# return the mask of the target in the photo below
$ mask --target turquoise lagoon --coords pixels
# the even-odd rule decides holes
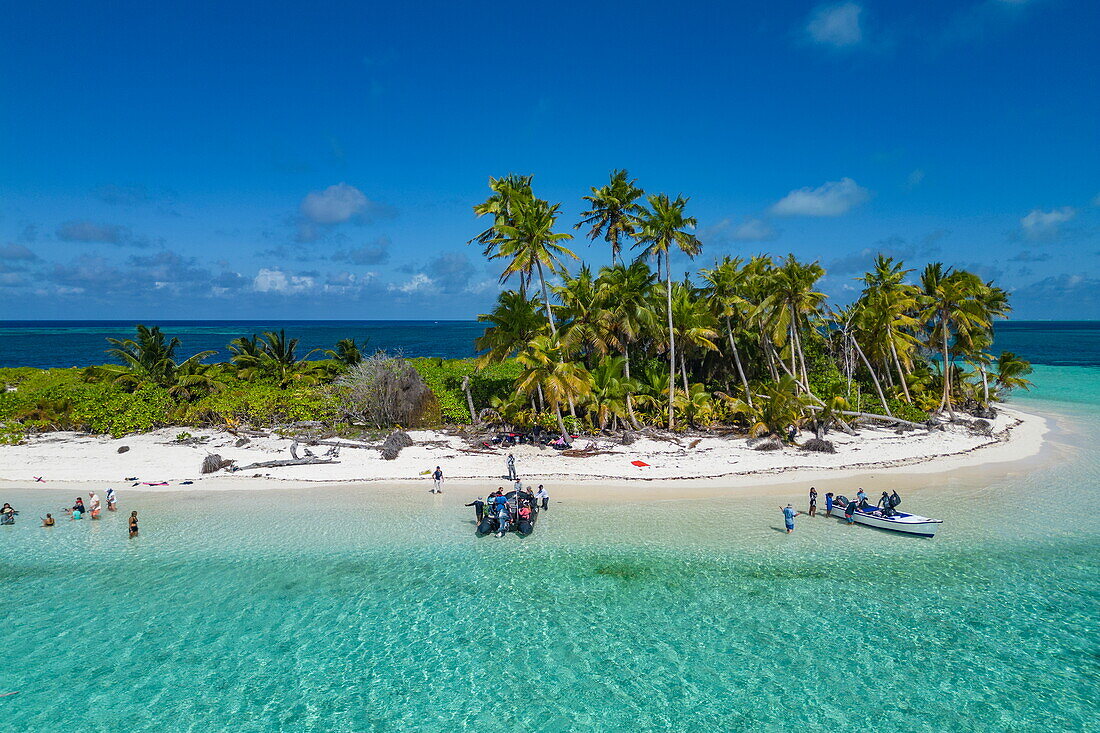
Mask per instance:
[[[52,530],[36,527],[37,517],[71,502],[70,490],[13,491],[2,497],[24,511],[17,525],[0,528],[1,692],[20,693],[0,699],[0,731],[349,731],[792,730],[1006,731],[1095,730],[1100,726],[1100,524],[1094,511],[1100,494],[1100,369],[1039,366],[1036,391],[1017,403],[1052,417],[1051,448],[1040,458],[945,476],[899,477],[907,509],[948,518],[939,537],[927,541],[800,516],[795,534],[784,535],[775,495],[703,500],[648,500],[625,506],[591,502],[554,503],[530,539],[475,538],[464,491],[437,497],[409,488],[310,489],[165,495],[122,492],[122,509],[139,509],[143,536],[127,540],[124,511],[96,523],[62,521]],[[789,500],[801,502],[806,486],[790,486]]]

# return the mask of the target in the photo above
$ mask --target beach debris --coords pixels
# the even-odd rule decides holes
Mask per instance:
[[[241,448],[250,444],[251,440],[247,437],[241,437],[234,443],[234,447]]]
[[[968,429],[973,433],[985,436],[992,436],[993,431],[991,423],[984,419],[976,419],[968,425]]]
[[[758,451],[773,451],[783,449],[783,443],[778,437],[772,436],[768,436],[756,441],[751,440],[749,441],[751,449]]]
[[[130,448],[129,446],[123,445],[118,448],[117,451],[118,454],[122,454],[127,452],[131,449]]]
[[[694,440],[688,445],[688,449],[693,449],[698,446],[701,442],[702,438],[698,438]]]
[[[336,460],[317,457],[306,457],[298,459],[279,460],[255,463],[244,466],[230,466],[228,470],[233,472],[258,468],[271,468],[323,464],[335,464],[340,462]]]
[[[403,448],[413,445],[413,441],[409,435],[403,431],[396,430],[385,439],[382,445],[381,450],[382,457],[386,460],[392,460],[396,459]]]
[[[622,445],[631,445],[637,441],[639,437],[637,433],[631,431],[627,431],[623,433],[620,441]]]
[[[224,459],[218,454],[208,454],[203,460],[201,472],[205,474],[213,473],[224,468],[232,465],[235,461],[228,459]]]
[[[648,467],[651,465],[641,460],[635,460],[630,463],[637,467]]]
[[[805,450],[813,452],[828,453],[832,454],[837,452],[833,442],[825,439],[811,438],[803,443],[800,447]]]

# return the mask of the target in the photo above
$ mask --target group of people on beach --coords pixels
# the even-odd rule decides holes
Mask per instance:
[[[99,520],[101,513],[101,501],[98,495],[93,491],[88,494],[89,502],[85,503],[83,497],[77,496],[72,507],[66,507],[62,509],[63,513],[69,515],[70,521],[81,520],[86,516],[93,520]],[[5,503],[0,510],[0,524],[10,525],[15,523],[15,517],[20,513],[12,507],[10,503]],[[118,505],[117,493],[112,488],[108,488],[105,494],[107,511],[117,511]],[[138,533],[138,517],[136,511],[132,511],[128,521],[128,528],[129,536],[134,538]],[[49,511],[42,519],[42,527],[56,527],[56,520]]]
[[[843,508],[843,512],[846,523],[850,525],[854,523],[854,515],[857,510],[867,510],[871,505],[867,494],[861,486],[857,491],[855,500],[849,501]],[[896,490],[891,493],[883,491],[875,506],[887,517],[892,516],[896,513],[895,509],[902,501]],[[788,503],[785,507],[780,507],[784,517],[786,531],[789,535],[795,529],[794,518],[801,513]],[[808,516],[816,516],[818,499],[818,491],[812,485],[809,490],[809,503]],[[834,507],[834,496],[833,492],[826,492],[825,497],[825,518],[831,517]]]

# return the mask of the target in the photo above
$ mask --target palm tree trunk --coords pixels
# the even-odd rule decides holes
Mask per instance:
[[[674,408],[675,378],[676,362],[672,309],[672,290],[669,252],[665,252],[666,274],[667,323],[668,327],[669,343],[669,402],[668,428],[671,430],[675,427]]]
[[[852,341],[857,353],[861,358],[871,376],[883,406],[888,416],[892,417],[892,413],[886,399],[879,380],[872,366],[855,338],[853,336]]]
[[[751,408],[753,405],[751,392],[742,365],[734,336],[731,322],[728,316],[726,318],[728,338],[737,371],[743,386],[746,397],[747,403]]]
[[[539,404],[539,412],[546,412],[546,405],[544,396],[541,384],[537,385],[537,392]]]
[[[685,394],[686,396],[689,392],[688,379],[687,375],[686,366],[686,361],[682,351],[680,359],[681,363],[681,373]]]
[[[536,260],[537,267],[544,299],[545,308],[552,334],[557,335],[556,324],[553,315],[548,293],[548,288],[545,279],[541,262],[542,261]]]
[[[941,315],[941,326],[943,333],[942,345],[943,367],[943,393],[941,401],[940,410],[946,409],[953,420],[954,416],[950,397],[951,391],[951,367],[949,359],[949,349],[948,336],[949,330],[946,322]]]
[[[635,430],[639,430],[640,426],[635,415],[632,402],[632,394],[628,391],[625,396],[626,405],[629,418],[631,424]],[[630,361],[628,348],[624,348],[624,374],[627,380],[631,380],[630,373]]]
[[[894,344],[892,340],[890,344],[893,357],[896,366],[903,391],[906,401],[911,404],[912,402],[911,396],[907,386],[906,376],[901,363]]]
[[[567,431],[563,420],[562,413],[560,409],[560,405],[556,404],[554,406],[554,410],[559,427],[561,438],[568,443],[569,441],[568,431]]]
[[[988,379],[986,370],[983,364],[977,364],[982,377],[983,391],[983,403],[988,406],[989,398]]]
[[[471,418],[471,424],[476,424],[479,422],[477,414],[475,410],[471,392],[469,386],[469,375],[463,377],[462,388],[465,393]]]

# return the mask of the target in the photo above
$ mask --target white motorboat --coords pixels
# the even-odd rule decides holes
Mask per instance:
[[[868,505],[865,509],[856,508],[853,514],[853,520],[858,523],[877,528],[932,538],[935,534],[944,520],[930,518],[893,510],[889,516],[876,506]],[[842,516],[849,500],[843,496],[837,496],[834,500],[834,511]]]

